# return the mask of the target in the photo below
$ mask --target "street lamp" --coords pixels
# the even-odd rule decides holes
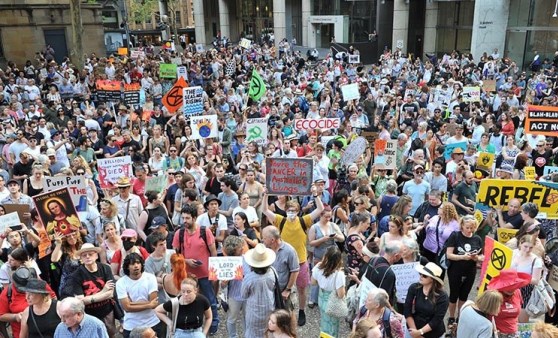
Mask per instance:
[[[556,0],[554,12],[552,16],[553,17],[555,18],[558,17],[557,11],[558,9],[558,0]]]

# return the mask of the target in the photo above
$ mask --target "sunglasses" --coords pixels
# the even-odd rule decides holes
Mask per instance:
[[[425,278],[429,278],[430,276],[424,274],[420,274],[419,273],[420,277]]]
[[[365,203],[361,202],[358,202],[353,204],[357,205],[362,205]]]
[[[174,149],[171,149],[170,152],[175,152],[178,150]]]
[[[422,174],[425,172],[422,170],[416,170],[415,173],[418,174]]]

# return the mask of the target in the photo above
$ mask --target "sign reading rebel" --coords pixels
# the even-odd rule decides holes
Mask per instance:
[[[313,167],[313,160],[300,158],[266,158],[266,187],[270,195],[289,195],[293,196],[300,195],[311,195]]]

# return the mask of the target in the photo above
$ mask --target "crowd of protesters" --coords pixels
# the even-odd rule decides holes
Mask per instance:
[[[8,227],[0,234],[1,260],[0,322],[9,323],[13,337],[113,337],[120,331],[124,337],[163,337],[166,331],[177,337],[297,337],[296,326],[306,326],[307,316],[320,316],[320,331],[338,338],[344,321],[328,304],[349,300],[351,288],[370,282],[376,286],[349,318],[351,337],[437,338],[447,333],[460,337],[519,337],[518,324],[537,320],[532,337],[556,337],[556,316],[529,317],[526,307],[535,287],[558,262],[557,245],[546,246],[556,235],[556,221],[538,216],[540,205],[514,198],[484,214],[482,222],[474,215],[479,183],[486,178],[526,180],[525,167],[535,167],[535,180],[558,181],[558,175],[544,176],[545,168],[558,165],[558,137],[524,133],[527,105],[557,106],[558,57],[553,60],[538,58],[526,70],[496,51],[475,61],[470,54],[455,51],[439,56],[420,57],[386,49],[376,64],[366,66],[349,62],[354,50],[309,60],[283,41],[278,45],[229,46],[204,51],[187,44],[181,51],[144,49],[140,57],[87,55],[84,67],[78,68],[67,58],[57,63],[50,45],[23,66],[10,61],[0,74],[0,216],[6,215],[6,204],[27,204],[30,211],[22,214],[20,227]],[[171,115],[163,99],[176,80],[159,78],[159,66],[177,59],[187,68],[187,84],[203,87],[204,115],[218,115],[218,137],[193,139],[189,118],[181,110]],[[83,176],[86,182],[87,210],[77,219],[65,218],[68,233],[58,233],[56,220],[44,225],[32,198],[45,192],[44,176]],[[266,184],[266,158],[305,158],[313,160],[311,195],[304,196],[270,196]],[[485,237],[495,237],[496,228],[519,229],[509,246],[514,250],[510,269],[503,270],[475,301],[469,300],[482,262]],[[355,161],[344,163],[345,149],[364,132],[376,132],[379,140],[396,140],[396,170],[375,162],[371,148],[361,149]],[[141,85],[140,104],[99,101],[96,81],[108,80]],[[244,256],[244,279],[218,282],[209,279],[209,256]],[[98,159],[131,156],[134,173],[100,189]],[[398,300],[393,265],[417,262],[419,280],[410,286],[405,301]],[[247,119],[267,118],[268,136],[264,146],[247,137]],[[339,128],[298,130],[293,121],[301,119],[339,118]],[[249,95],[251,75],[254,69],[266,84],[266,94],[257,101]],[[487,171],[475,168],[480,153],[494,153],[495,165]],[[153,176],[165,176],[164,191],[146,191],[146,181]],[[357,83],[360,99],[344,99],[343,86]],[[478,87],[481,95],[473,103],[464,96],[465,87]],[[454,143],[466,144],[445,155],[446,147]],[[446,253],[448,265],[441,263],[441,254]]]

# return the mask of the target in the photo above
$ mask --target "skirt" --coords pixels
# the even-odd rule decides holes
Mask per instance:
[[[333,291],[325,291],[320,288],[319,293],[319,299],[318,304],[320,311],[320,331],[328,334],[334,337],[338,337],[339,329],[340,319],[327,315],[325,311],[326,311],[328,301],[330,296]]]

